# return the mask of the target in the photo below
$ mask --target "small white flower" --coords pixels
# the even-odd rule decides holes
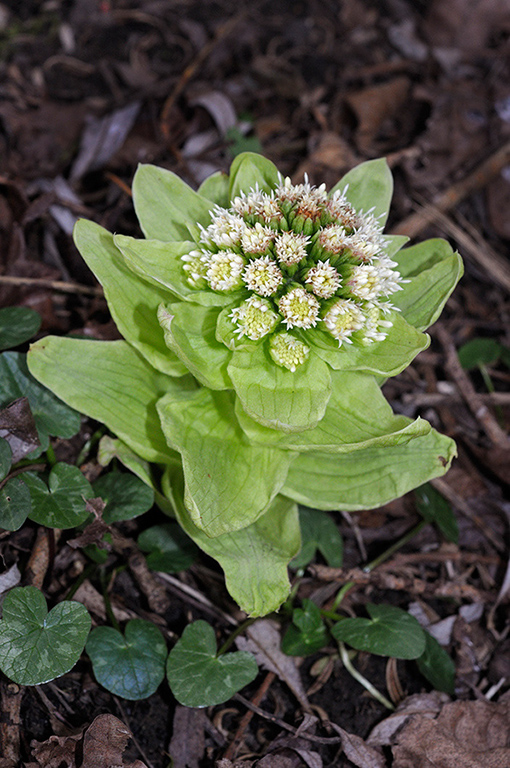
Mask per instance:
[[[253,228],[246,226],[241,240],[241,246],[246,253],[265,253],[275,238],[276,232],[268,227],[264,226],[257,222]]]
[[[349,229],[355,229],[362,224],[360,217],[353,207],[347,200],[345,196],[346,188],[342,191],[336,190],[327,201],[326,207],[332,217],[340,224]]]
[[[310,242],[310,237],[289,231],[282,233],[275,238],[275,249],[278,258],[281,263],[286,265],[295,264],[307,257],[307,246]]]
[[[230,291],[243,286],[242,275],[245,264],[244,259],[238,254],[228,251],[222,251],[211,255],[206,277],[209,284],[212,289],[218,291]]]
[[[344,250],[349,247],[350,241],[350,237],[343,226],[336,224],[332,224],[320,230],[318,238],[318,242],[325,250],[334,254],[340,253]]]
[[[250,261],[244,269],[243,276],[247,288],[262,296],[270,296],[274,294],[283,281],[283,275],[280,269],[273,259],[269,256],[265,256]]]
[[[382,329],[388,329],[393,326],[393,322],[380,318],[384,311],[381,307],[374,305],[370,305],[365,308],[365,325],[363,329],[363,342],[367,344],[379,341],[383,341],[386,337],[389,331]]]
[[[180,258],[184,263],[183,269],[187,274],[188,283],[195,288],[206,288],[206,283],[207,273],[210,261],[210,255],[207,251],[193,250]]]
[[[325,261],[318,261],[316,265],[309,270],[306,277],[305,282],[310,285],[314,294],[320,298],[327,299],[331,298],[338,289],[341,282],[341,278],[336,269],[330,264],[329,259]]]
[[[306,329],[313,327],[317,324],[320,304],[316,297],[311,294],[303,288],[294,288],[279,299],[279,309],[284,318],[282,322],[286,324],[287,329],[295,327]]]
[[[346,283],[352,296],[363,301],[373,301],[382,296],[386,296],[402,288],[399,284],[401,278],[399,273],[391,269],[381,262],[377,262],[372,264],[357,265],[353,267],[350,275]]]
[[[279,365],[286,368],[292,372],[295,372],[296,368],[304,363],[309,355],[310,349],[307,345],[295,338],[289,333],[283,332],[272,335],[269,344],[269,352],[274,362]]]
[[[242,217],[254,215],[262,204],[263,202],[263,193],[259,190],[257,185],[256,188],[251,190],[248,194],[241,191],[240,195],[233,200],[232,205],[232,209]]]
[[[212,215],[212,222],[206,229],[202,231],[201,240],[207,244],[212,242],[218,246],[228,248],[239,245],[246,227],[244,220],[239,216],[217,206]]]
[[[270,303],[266,300],[251,296],[238,307],[234,308],[230,314],[230,318],[238,325],[236,332],[239,338],[245,336],[252,340],[258,340],[274,330],[280,319],[277,313],[275,313]]]
[[[362,310],[354,301],[346,299],[338,299],[323,317],[323,321],[330,334],[339,341],[339,347],[343,342],[352,343],[351,337],[354,332],[363,328],[365,321],[365,316]]]

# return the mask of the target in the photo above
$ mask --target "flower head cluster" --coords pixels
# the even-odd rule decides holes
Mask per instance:
[[[293,371],[307,359],[309,348],[300,334],[308,330],[332,336],[340,346],[345,343],[367,344],[384,340],[391,325],[388,315],[391,294],[400,289],[401,278],[395,264],[386,253],[382,227],[373,214],[355,210],[346,198],[346,190],[327,194],[324,185],[317,188],[307,182],[295,185],[287,177],[270,193],[263,192],[258,187],[235,198],[228,209],[215,207],[211,213],[211,224],[202,230],[200,247],[181,257],[188,282],[193,288],[231,294],[237,303],[230,313],[237,337],[256,341],[267,338],[269,354],[275,363]]]

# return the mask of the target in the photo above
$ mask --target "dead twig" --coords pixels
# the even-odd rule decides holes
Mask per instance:
[[[247,728],[255,712],[249,708],[242,718],[232,741],[229,745],[223,758],[231,760],[236,756],[242,739]],[[260,704],[267,692],[270,686],[276,677],[274,672],[269,671],[264,678],[259,688],[251,700],[252,704],[256,706]]]
[[[100,286],[96,287],[90,287],[70,282],[58,281],[41,278],[32,278],[0,275],[0,284],[22,287],[24,286],[47,289],[66,293],[87,295],[94,297],[103,297],[103,290]]]

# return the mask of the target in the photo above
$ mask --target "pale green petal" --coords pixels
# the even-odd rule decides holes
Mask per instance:
[[[164,331],[166,343],[178,356],[194,376],[205,386],[215,390],[232,389],[232,383],[227,373],[227,366],[232,354],[216,337],[216,326],[220,309],[216,307],[205,307],[184,302],[167,305],[161,305],[158,312],[159,321]]]
[[[159,401],[158,408],[164,433],[170,446],[181,453],[185,478],[190,501],[189,509],[194,523],[209,536],[213,537],[247,527],[265,512],[285,481],[289,465],[296,454],[249,444],[235,417],[232,393],[216,392],[202,388],[194,392],[170,394]]]
[[[391,172],[385,158],[365,161],[347,173],[331,190],[330,195],[337,190],[343,191],[347,184],[346,198],[354,207],[358,211],[362,211],[366,213],[373,208],[373,214],[382,225],[386,222],[393,192],[393,180]]]
[[[241,292],[225,295],[208,290],[204,291],[194,289],[188,282],[183,266],[182,256],[197,248],[195,244],[187,241],[173,243],[156,240],[142,240],[120,235],[114,235],[115,244],[124,257],[127,265],[135,273],[153,285],[158,289],[158,296],[164,296],[166,301],[172,300],[167,291],[182,299],[198,303],[206,306],[224,306],[232,302]],[[167,289],[166,296],[162,289]]]
[[[427,348],[430,343],[430,337],[418,331],[411,325],[397,312],[392,312],[387,316],[393,323],[385,340],[364,346],[354,344],[348,345],[344,343],[340,348],[334,338],[326,333],[306,331],[302,337],[311,345],[317,355],[329,364],[334,370],[355,371],[364,371],[385,376],[393,376],[399,373],[409,365],[419,352]]]
[[[160,288],[155,288],[139,278],[128,268],[121,253],[114,244],[113,237],[109,232],[93,222],[81,219],[77,222],[74,232],[75,243],[84,259],[103,287],[112,316],[120,332],[155,368],[169,375],[180,376],[185,374],[186,370],[182,363],[166,346],[162,330],[157,320],[157,308],[162,301],[168,298],[168,293]]]
[[[344,454],[376,446],[384,447],[405,444],[416,437],[428,433],[431,428],[427,421],[419,418],[414,421],[402,415],[395,415],[373,376],[357,373],[332,371],[333,390],[324,417],[315,428],[302,433],[287,434],[263,427],[245,414],[240,407],[236,409],[239,423],[251,441],[263,443],[301,452],[319,451],[327,453]]]
[[[194,191],[178,176],[168,170],[149,164],[139,166],[134,176],[132,188],[134,207],[144,235],[150,239],[173,241],[191,240],[198,241],[200,233],[198,225],[206,226],[211,223],[210,211],[214,206],[213,202]]]
[[[371,448],[345,455],[336,456],[323,453],[303,453],[291,465],[286,482],[281,492],[298,502],[317,509],[332,510],[340,509],[351,511],[378,507],[400,496],[433,478],[442,475],[447,471],[456,452],[455,442],[432,429],[428,434],[418,437],[403,445]]]
[[[264,426],[288,432],[297,432],[313,428],[323,417],[331,392],[331,378],[328,366],[317,356],[311,354],[305,362],[297,368],[294,373],[274,363],[265,350],[263,344],[247,349],[239,349],[234,352],[228,367],[228,372],[243,408],[247,414]]]
[[[214,173],[203,181],[198,190],[199,194],[221,207],[227,208],[229,205],[229,175],[219,171]]]
[[[420,330],[424,330],[437,320],[445,304],[463,273],[463,266],[461,256],[452,249],[448,242],[442,239],[431,239],[405,249],[395,254],[394,259],[402,276],[406,278],[411,278],[410,282],[402,285],[403,290],[393,296],[393,303],[400,308],[405,319]]]
[[[281,496],[275,498],[266,512],[255,522],[244,529],[210,538],[195,525],[182,503],[182,481],[175,472],[165,474],[162,487],[174,498],[178,521],[189,536],[207,554],[218,561],[224,571],[227,589],[233,598],[244,611],[253,617],[265,615],[278,609],[289,594],[290,586],[288,578],[287,565],[301,547],[298,510],[295,503]]]
[[[250,152],[245,152],[236,156],[232,163],[230,171],[230,178],[229,197],[232,200],[242,192],[248,193],[258,185],[259,190],[266,192],[270,192],[279,184],[279,176],[278,169],[271,161],[259,154]]]
[[[175,454],[169,449],[162,431],[155,403],[164,394],[177,387],[191,385],[184,379],[174,379],[157,372],[125,341],[97,341],[48,336],[31,346],[27,359],[31,373],[65,402],[82,413],[105,424],[135,452],[148,461],[165,462],[175,460]]]

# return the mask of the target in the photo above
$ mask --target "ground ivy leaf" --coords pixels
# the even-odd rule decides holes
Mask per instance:
[[[383,226],[386,222],[393,193],[393,178],[386,159],[381,158],[364,162],[358,165],[350,171],[332,188],[330,195],[338,190],[343,191],[347,185],[346,198],[358,212],[362,211],[366,213],[373,208],[373,214]]]
[[[220,307],[205,307],[185,302],[161,306],[158,310],[158,319],[165,335],[165,341],[171,350],[176,353],[190,371],[204,386],[217,390],[233,388],[227,372],[227,367],[231,354],[225,346],[216,340],[216,326]]]
[[[280,176],[277,168],[271,161],[259,154],[251,152],[245,152],[236,156],[231,165],[230,172],[230,177],[229,196],[231,201],[242,192],[248,193],[251,189],[255,189],[257,184],[261,191],[269,193],[279,184]]]
[[[14,352],[5,352],[0,355],[0,406],[5,406],[18,398],[24,397],[28,399],[35,422],[42,450],[47,450],[49,443],[49,435],[57,436],[68,439],[75,435],[80,429],[80,415],[34,379],[27,367],[26,355]],[[55,375],[60,375],[58,368]]]
[[[187,626],[179,640],[169,654],[167,665],[167,676],[172,693],[181,705],[191,707],[203,707],[217,705],[228,700],[238,691],[255,679],[258,673],[258,666],[252,654],[242,651],[217,656],[216,640],[214,630],[207,622],[200,620]]]
[[[447,241],[440,239],[431,239],[400,251],[392,257],[397,264],[397,269],[409,282],[401,284],[402,289],[392,296],[392,303],[401,310],[403,317],[413,326],[420,330],[425,330],[437,320],[445,304],[463,273],[462,259],[451,247]]]
[[[154,503],[154,491],[144,482],[134,475],[120,472],[111,472],[98,478],[93,484],[93,497],[101,497],[106,505],[102,514],[104,522],[108,524],[119,521],[132,519],[148,511]]]
[[[31,338],[39,329],[42,321],[40,315],[33,310],[27,307],[7,307],[0,310],[0,350],[3,350],[18,346]]]
[[[459,533],[458,524],[455,516],[448,502],[428,483],[415,490],[416,502],[416,506],[418,511],[427,522],[435,523],[446,539],[451,542],[458,543]]]
[[[165,462],[168,455],[172,456],[162,433],[155,403],[159,397],[173,387],[182,385],[182,381],[159,374],[130,345],[123,341],[108,342],[48,336],[32,346],[28,355],[28,361],[33,374],[67,402],[88,416],[102,422],[116,434],[133,450],[148,461]]]
[[[126,624],[125,635],[110,627],[97,627],[91,633],[86,645],[86,650],[91,659],[96,681],[113,694],[129,700],[137,700],[146,698],[154,693],[164,678],[167,649],[164,639],[159,629],[151,622],[140,619],[133,619]]]
[[[284,482],[288,468],[295,454],[261,446],[250,445],[235,418],[232,393],[201,389],[190,392],[176,392],[163,397],[158,404],[162,427],[170,446],[180,452],[190,503],[188,507],[194,523],[209,536],[215,537],[250,525],[266,510]]]
[[[455,682],[455,664],[447,652],[439,644],[435,638],[426,631],[424,632],[426,642],[425,649],[420,657],[416,661],[421,674],[430,682],[435,689],[450,694],[454,694]]]
[[[302,608],[297,608],[293,611],[292,620],[293,624],[288,629],[282,639],[281,648],[284,653],[291,656],[305,656],[315,653],[328,644],[329,635],[321,616],[319,607],[309,599],[303,599]]]
[[[134,175],[132,188],[135,211],[146,238],[171,241],[192,239],[198,241],[200,231],[197,225],[207,226],[211,221],[210,210],[214,207],[214,203],[193,190],[178,176],[169,170],[149,164],[141,164]]]
[[[317,550],[321,553],[329,566],[339,568],[343,565],[343,539],[335,523],[325,512],[306,508],[301,508],[299,512],[302,546],[298,555],[291,561],[290,566],[295,569],[302,568],[308,565],[314,558]]]
[[[154,526],[143,531],[138,538],[137,542],[138,546],[143,552],[147,552],[147,564],[152,570],[173,573],[189,568],[196,559],[198,551],[194,544],[179,525],[175,523],[166,523],[168,524]]]
[[[78,467],[64,463],[57,463],[50,472],[48,486],[39,476],[31,472],[24,473],[23,478],[30,492],[32,503],[30,518],[37,523],[50,527],[64,529],[75,527],[85,520],[88,516],[85,499],[92,498],[93,494],[91,485],[82,474]]]
[[[114,245],[113,235],[92,221],[79,220],[75,226],[74,235],[75,242],[82,256],[103,287],[112,316],[122,336],[127,340],[157,369],[171,376],[180,376],[186,373],[184,366],[173,353],[169,351],[164,341],[163,333],[157,321],[157,308],[162,301],[168,300],[169,294],[162,286],[157,287],[140,278],[126,263],[121,251]]]
[[[298,502],[313,508],[328,510],[342,509],[350,511],[377,507],[399,497],[434,477],[444,474],[448,469],[456,453],[455,442],[432,429],[428,434],[418,436],[405,445],[375,447],[337,456],[320,452],[300,454],[290,466],[286,482],[281,492]]]
[[[36,587],[15,587],[7,596],[3,604],[3,617],[0,623],[0,667],[6,676],[20,685],[37,685],[45,683],[68,672],[79,659],[90,629],[91,619],[86,609],[82,604],[71,601],[64,601],[58,604],[48,613],[45,597]]]
[[[0,528],[11,531],[16,531],[21,527],[31,512],[32,506],[31,501],[31,497],[29,489],[21,477],[16,477],[7,481],[0,489]]]
[[[478,337],[470,340],[461,346],[458,350],[458,355],[459,361],[465,370],[471,370],[481,366],[486,366],[496,364],[505,348],[494,339],[490,338]]]
[[[237,349],[233,354],[227,369],[241,404],[248,415],[264,426],[286,432],[299,432],[313,428],[323,418],[331,393],[331,376],[328,366],[315,355],[311,355],[294,373],[273,363],[263,346],[260,344],[252,348]]]
[[[368,604],[367,609],[371,619],[359,618],[347,618],[337,623],[332,627],[331,632],[337,641],[346,643],[357,650],[368,652],[373,654],[401,659],[416,659],[424,653],[426,641],[425,633],[415,618],[405,611],[395,606]]]
[[[227,589],[233,598],[245,612],[252,616],[262,616],[278,609],[287,597],[290,589],[287,566],[300,547],[300,531],[297,505],[282,496],[277,496],[267,511],[253,524],[241,530],[213,538],[209,537],[194,524],[183,503],[182,474],[168,471],[163,477],[163,485],[166,495],[172,497],[179,523],[194,542],[207,554],[217,560],[224,571]]]

